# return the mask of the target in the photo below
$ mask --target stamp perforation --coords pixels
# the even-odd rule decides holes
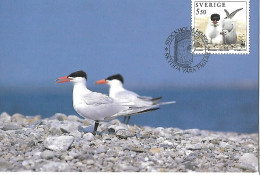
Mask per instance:
[[[208,2],[210,3],[215,2],[236,3],[244,3],[245,5],[245,9],[246,17],[245,15],[246,25],[245,34],[246,39],[245,41],[246,47],[244,50],[242,47],[243,42],[242,44],[241,42],[241,48],[236,48],[236,44],[238,43],[231,44],[227,43],[221,45],[224,45],[228,47],[222,47],[226,49],[217,49],[213,48],[211,51],[209,48],[209,52],[213,54],[249,54],[250,52],[250,0],[243,0],[241,1],[237,0],[231,1],[233,0],[226,0],[228,1],[222,0],[191,0],[191,24],[192,28],[195,28],[196,18],[195,20],[196,15],[194,14],[196,10],[194,9],[196,8],[195,5],[196,2]],[[194,53],[197,54],[201,54],[200,49],[196,49],[198,50]],[[225,36],[223,33],[223,37]]]

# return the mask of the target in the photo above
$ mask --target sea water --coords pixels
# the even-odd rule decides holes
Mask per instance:
[[[162,127],[174,127],[182,129],[189,129],[196,128],[205,130],[220,131],[227,131],[243,133],[254,133],[258,132],[258,89],[199,89],[195,90],[185,89],[166,89],[168,90],[163,89],[149,90],[134,90],[139,94],[146,96],[158,97],[162,96],[163,97],[161,101],[176,101],[176,104],[162,105],[159,110],[143,114],[132,116],[129,124],[141,126]],[[67,115],[78,115],[74,110],[72,104],[72,90],[62,91],[55,91],[47,89],[33,92],[29,91],[14,90],[10,91],[0,92],[0,113],[5,112],[11,115],[15,113],[20,113],[29,116],[40,115],[44,118],[49,117],[57,113],[63,113]],[[108,91],[102,89],[98,92],[108,93]],[[123,117],[119,117],[119,120],[123,121]]]

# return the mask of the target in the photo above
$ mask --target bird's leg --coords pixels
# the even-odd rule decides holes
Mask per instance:
[[[125,124],[129,124],[130,116],[127,116],[127,123]]]
[[[124,118],[123,123],[126,124],[125,122],[126,118],[126,116],[124,116]]]
[[[96,135],[96,132],[99,125],[99,121],[95,121],[95,124],[93,134]]]

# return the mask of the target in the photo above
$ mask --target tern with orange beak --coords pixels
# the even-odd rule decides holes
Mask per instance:
[[[131,105],[125,104],[124,105],[117,102],[112,98],[100,93],[90,91],[86,86],[87,78],[87,74],[83,71],[78,71],[70,74],[70,75],[63,77],[57,79],[57,83],[72,82],[73,84],[73,106],[76,112],[81,116],[95,121],[95,125],[93,133],[96,134],[97,129],[100,121],[106,121],[115,118],[119,116],[125,116],[132,115],[140,113],[158,109],[156,105],[148,108],[146,107],[135,107]]]
[[[126,105],[126,104],[131,105],[138,108],[147,107],[151,107],[155,105],[157,106],[167,104],[177,103],[174,101],[167,102],[163,102],[159,103],[158,101],[163,98],[161,97],[155,98],[144,96],[140,96],[134,92],[128,90],[123,87],[124,81],[122,75],[118,74],[107,77],[106,79],[101,79],[103,80],[96,81],[96,84],[105,84],[109,85],[110,89],[109,90],[109,97],[113,98],[115,101],[120,103]],[[130,119],[131,115],[127,116],[127,119],[128,117],[126,124],[128,124]],[[124,122],[125,124],[126,117],[124,117]]]

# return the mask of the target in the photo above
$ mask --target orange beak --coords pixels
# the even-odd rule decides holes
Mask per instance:
[[[107,84],[107,81],[104,79],[100,80],[99,80],[94,83],[98,84]]]
[[[70,82],[71,79],[66,76],[62,77],[61,77],[56,80],[58,84],[59,83]]]

